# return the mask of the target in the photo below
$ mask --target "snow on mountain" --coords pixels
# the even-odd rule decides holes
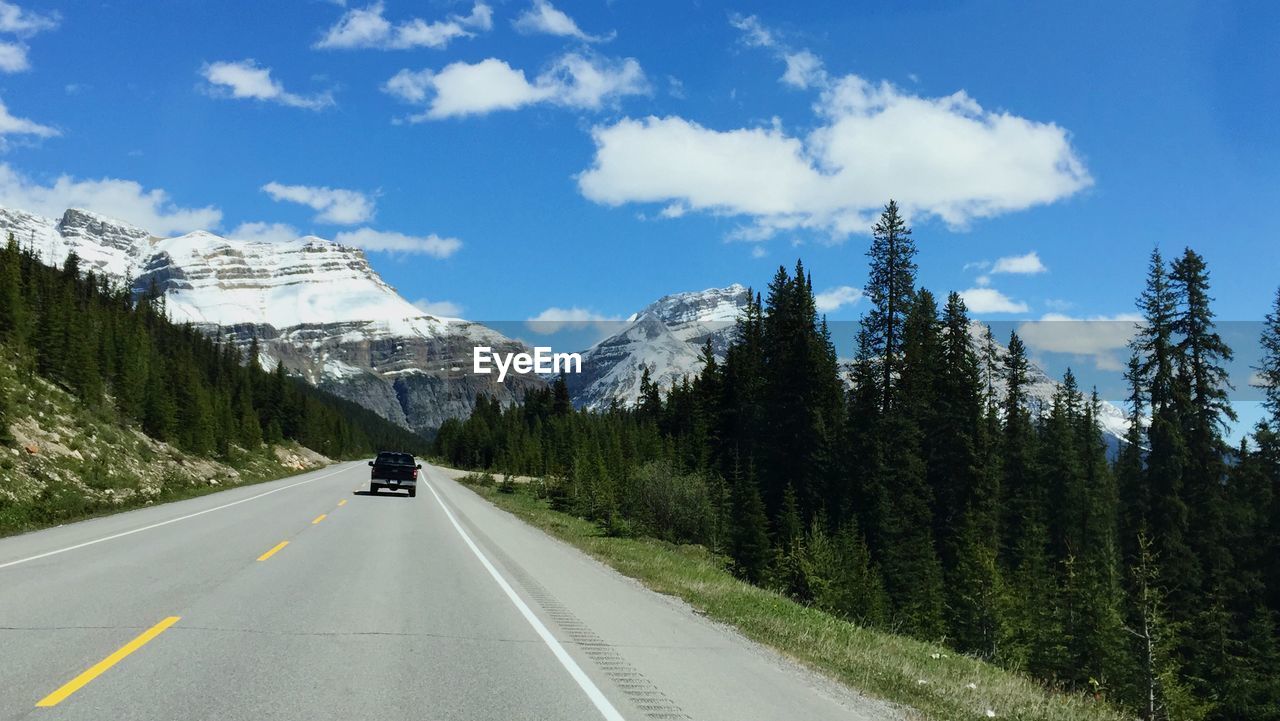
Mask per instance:
[[[149,233],[130,224],[83,210],[69,209],[58,220],[14,209],[0,208],[0,233],[5,241],[10,232],[22,247],[34,249],[47,264],[62,265],[73,250],[78,255],[84,269],[119,279],[136,276],[137,266],[149,251],[150,245],[155,239]]]
[[[737,316],[749,300],[749,290],[741,285],[735,284],[728,287],[681,293],[665,296],[630,316],[624,329],[583,352],[583,373],[567,377],[570,394],[577,406],[592,409],[606,408],[615,401],[628,406],[637,402],[643,370],[648,367],[652,378],[660,387],[668,388],[686,375],[696,375],[702,368],[702,348],[709,339],[715,353],[722,356],[731,340]]]
[[[199,231],[172,238],[159,238],[126,223],[74,208],[56,220],[16,210],[0,208],[0,233],[12,232],[19,243],[34,250],[48,263],[61,265],[73,250],[80,258],[82,267],[121,282],[131,281],[134,292],[161,291],[168,316],[247,347],[256,338],[260,345],[259,362],[272,366],[277,360],[312,383],[361,404],[398,423],[420,431],[431,431],[447,418],[468,416],[478,392],[509,402],[519,399],[528,389],[545,385],[543,380],[531,375],[509,376],[504,384],[470,373],[472,347],[485,344],[503,352],[524,351],[526,347],[489,328],[461,319],[429,315],[405,300],[371,268],[362,250],[312,236],[285,242],[243,241]]]

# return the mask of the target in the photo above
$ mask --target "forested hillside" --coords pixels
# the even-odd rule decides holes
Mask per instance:
[[[779,270],[764,296],[754,298],[722,363],[707,349],[702,373],[668,389],[646,382],[638,408],[575,412],[563,381],[511,408],[481,401],[469,421],[445,423],[436,440],[436,453],[456,465],[540,476],[539,487],[555,506],[596,521],[610,534],[639,533],[711,547],[741,576],[856,622],[951,645],[955,649],[1032,675],[1055,687],[1101,697],[1146,719],[1264,720],[1280,718],[1280,358],[1280,294],[1264,328],[1262,368],[1270,417],[1236,448],[1224,441],[1225,421],[1232,417],[1225,366],[1232,354],[1215,331],[1208,272],[1202,257],[1188,248],[1170,262],[1154,251],[1138,305],[1146,320],[1133,343],[1129,367],[1131,430],[1116,462],[1108,462],[1097,422],[1098,399],[1067,374],[1049,408],[1032,407],[1026,396],[1027,352],[1017,334],[974,351],[966,306],[955,292],[942,301],[917,285],[913,237],[891,202],[874,229],[864,315],[851,368],[841,368],[803,265]]]
[[[197,456],[226,459],[238,449],[256,451],[266,442],[294,441],[332,458],[354,457],[384,448],[421,449],[426,441],[352,403],[338,399],[286,375],[282,366],[269,373],[258,367],[256,348],[245,359],[233,346],[166,319],[162,298],[134,298],[129,291],[81,269],[74,253],[62,268],[47,267],[32,253],[20,248],[11,233],[0,255],[0,334],[5,362],[13,366],[20,377],[45,379],[67,389],[89,408],[107,408],[123,422],[138,427],[150,437]],[[5,429],[6,398],[0,395],[0,429]]]

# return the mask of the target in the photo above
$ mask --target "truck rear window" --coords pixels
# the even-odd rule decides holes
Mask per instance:
[[[414,457],[412,455],[403,453],[380,453],[377,457],[375,463],[382,465],[415,465]]]

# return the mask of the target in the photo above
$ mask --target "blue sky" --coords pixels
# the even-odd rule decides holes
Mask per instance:
[[[913,219],[923,283],[937,291],[965,290],[979,315],[994,319],[1115,317],[1131,312],[1151,247],[1196,248],[1208,258],[1221,319],[1260,319],[1280,283],[1280,54],[1280,6],[1273,3],[936,2],[852,3],[505,1],[259,2],[72,3],[0,2],[0,203],[36,210],[77,203],[170,234],[208,225],[221,233],[273,237],[306,232],[366,246],[375,267],[410,300],[482,321],[553,317],[623,317],[665,293],[738,283],[763,287],[778,265],[804,258],[834,320],[859,317],[869,216],[889,196],[905,202]]]

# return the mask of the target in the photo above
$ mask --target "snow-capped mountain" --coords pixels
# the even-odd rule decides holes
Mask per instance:
[[[273,243],[227,239],[202,230],[173,238],[158,238],[134,226],[81,210],[67,210],[59,220],[0,207],[0,234],[12,233],[21,245],[35,249],[47,263],[62,264],[72,250],[80,257],[82,268],[131,284],[135,292],[162,291],[167,313],[175,322],[189,322],[211,334],[220,334],[246,347],[257,337],[263,365],[273,365],[277,360],[312,383],[365,406],[398,423],[420,431],[431,431],[447,418],[468,415],[478,391],[511,401],[545,382],[535,376],[509,376],[504,384],[470,373],[472,347],[485,344],[503,352],[524,351],[526,347],[486,327],[460,319],[428,315],[404,299],[371,268],[362,250],[315,237]]]
[[[572,399],[577,406],[592,409],[606,408],[615,401],[627,405],[637,403],[643,371],[647,366],[655,383],[666,389],[686,375],[696,375],[702,367],[701,357],[704,344],[710,340],[717,355],[722,356],[731,340],[737,316],[749,300],[749,290],[741,285],[735,284],[728,287],[665,296],[628,317],[625,328],[582,353],[583,363],[582,372],[566,378]]]
[[[646,366],[660,387],[666,388],[686,375],[692,377],[702,371],[702,348],[709,338],[716,354],[721,359],[733,335],[736,319],[749,300],[749,291],[743,286],[735,284],[726,288],[676,294],[663,297],[628,318],[626,327],[583,352],[583,373],[566,378],[575,405],[591,409],[606,408],[615,401],[623,405],[633,405],[638,401],[640,380]],[[1060,384],[1037,366],[1030,364],[1028,393],[1031,403],[1043,405],[1047,409]],[[1123,439],[1129,423],[1121,408],[1103,401],[1099,421],[1105,433],[1117,439]],[[981,352],[986,325],[976,320],[970,328],[975,351]],[[994,383],[997,394],[1003,394],[1004,380],[997,377]],[[996,350],[999,362],[1007,351],[999,342]]]

